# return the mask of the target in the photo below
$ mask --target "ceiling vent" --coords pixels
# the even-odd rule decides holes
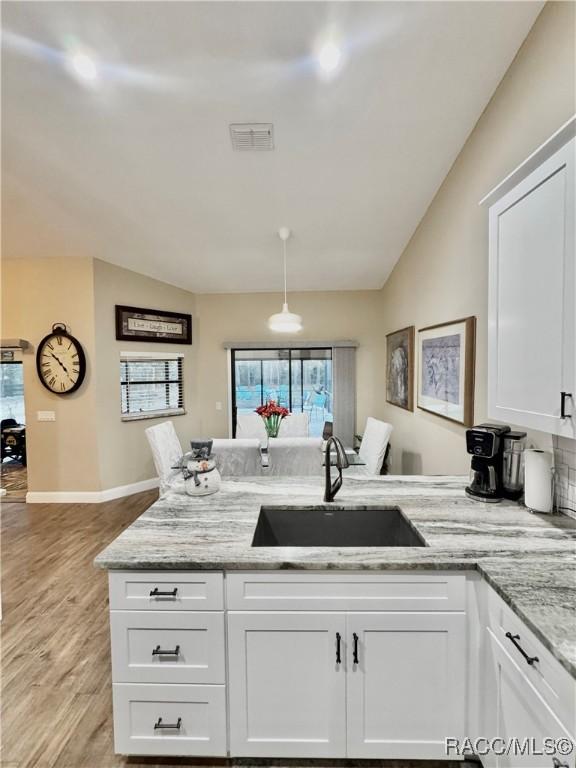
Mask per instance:
[[[274,149],[273,132],[273,125],[270,123],[247,123],[243,124],[230,124],[230,131],[232,146],[235,151],[265,151]]]

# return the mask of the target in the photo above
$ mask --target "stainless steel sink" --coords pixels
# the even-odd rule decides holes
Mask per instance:
[[[348,507],[333,505],[312,507],[290,506],[262,506],[251,546],[258,547],[291,546],[298,547],[420,547],[427,546],[425,541],[409,520],[405,517],[400,508],[395,506],[365,507]]]

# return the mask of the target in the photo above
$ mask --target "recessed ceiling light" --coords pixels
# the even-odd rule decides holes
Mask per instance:
[[[324,73],[329,74],[333,73],[339,66],[342,56],[340,48],[332,42],[328,42],[323,45],[319,51],[317,58],[319,66]]]
[[[78,79],[87,83],[95,83],[99,78],[100,73],[96,61],[86,53],[81,51],[76,51],[67,55],[67,66],[71,73]]]

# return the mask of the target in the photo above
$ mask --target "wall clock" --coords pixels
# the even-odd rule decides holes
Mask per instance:
[[[81,345],[76,338],[69,334],[64,324],[57,323],[52,326],[52,331],[42,339],[37,349],[36,360],[37,373],[43,385],[50,391],[56,394],[69,394],[77,390],[81,385],[84,379],[86,371],[86,358]]]

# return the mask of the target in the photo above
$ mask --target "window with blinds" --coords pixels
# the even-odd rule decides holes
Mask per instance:
[[[121,415],[123,420],[131,420],[141,418],[151,418],[167,415],[176,415],[185,413],[183,391],[183,357],[179,355],[156,355],[152,353],[148,355],[121,355],[120,368],[121,398]]]

